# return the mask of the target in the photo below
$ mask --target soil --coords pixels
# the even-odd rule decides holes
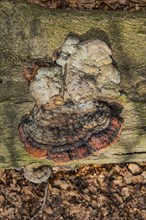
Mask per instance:
[[[0,170],[0,219],[7,220],[52,220],[110,220],[108,219],[117,220],[142,220],[146,219],[146,208],[145,210],[146,198],[145,196],[146,192],[145,188],[146,186],[146,163],[128,163],[126,164],[93,165],[84,166],[68,171],[62,171],[55,168],[47,182],[44,182],[40,184],[34,184],[25,179],[22,170]]]

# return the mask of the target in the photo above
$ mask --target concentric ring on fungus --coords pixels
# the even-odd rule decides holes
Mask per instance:
[[[55,62],[49,66],[45,65],[33,66],[32,71],[26,71],[24,75],[27,80],[30,79],[29,82],[30,91],[36,103],[29,116],[22,120],[19,126],[19,133],[21,142],[23,143],[27,152],[38,158],[47,158],[56,162],[66,162],[77,159],[81,159],[86,157],[97,151],[102,150],[111,145],[111,143],[115,142],[120,133],[123,121],[123,120],[110,104],[119,98],[120,94],[120,89],[119,85],[120,81],[120,72],[113,66],[111,56],[111,50],[102,40],[93,40],[85,41],[81,43],[77,37],[68,37],[62,47],[62,49]]]

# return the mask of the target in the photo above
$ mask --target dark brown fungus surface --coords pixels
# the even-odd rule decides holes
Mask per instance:
[[[36,103],[29,116],[22,120],[19,125],[19,134],[21,142],[24,144],[26,151],[35,157],[40,158],[47,158],[56,162],[60,162],[64,163],[73,160],[84,158],[95,152],[106,148],[116,141],[121,131],[123,120],[117,110],[114,111],[114,107],[109,103],[116,103],[120,95],[120,89],[119,85],[120,81],[120,72],[113,66],[111,56],[112,54],[110,49],[105,43],[100,40],[91,40],[80,43],[79,39],[75,37],[68,37],[63,44],[61,51],[51,65],[37,65],[37,67],[33,64],[32,68],[25,72],[25,76],[29,82],[30,91]]]

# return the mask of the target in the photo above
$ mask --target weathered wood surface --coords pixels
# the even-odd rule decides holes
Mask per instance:
[[[119,12],[79,11],[60,11],[48,10],[34,5],[30,5],[17,1],[1,1],[1,38],[2,42],[1,51],[0,93],[0,167],[7,168],[20,167],[37,160],[27,155],[23,148],[23,146],[19,140],[17,128],[19,121],[24,114],[29,112],[35,103],[30,95],[27,83],[23,78],[21,72],[26,63],[32,59],[37,58],[49,57],[55,49],[61,46],[67,35],[71,32],[81,35],[83,39],[97,38],[101,39],[107,43],[112,49],[113,53],[113,57],[121,73],[122,77],[121,85],[123,93],[121,99],[124,109],[122,114],[125,121],[123,129],[119,141],[106,151],[92,156],[83,160],[71,162],[71,165],[87,164],[94,163],[120,163],[133,161],[137,162],[142,161],[146,161],[146,138],[145,134],[146,128],[146,74],[146,70],[145,66],[146,62],[146,31],[145,27],[146,21],[146,16],[144,12],[126,13]],[[46,164],[54,164],[47,160],[41,160],[40,162]]]

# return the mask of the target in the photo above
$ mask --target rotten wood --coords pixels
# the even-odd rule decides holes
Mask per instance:
[[[112,50],[113,54],[113,58],[122,76],[121,85],[122,91],[121,102],[124,108],[122,114],[124,121],[123,129],[118,142],[105,151],[93,155],[85,159],[65,164],[68,166],[73,166],[82,164],[99,163],[120,163],[133,161],[135,162],[146,161],[145,151],[146,139],[145,135],[146,125],[146,78],[145,57],[146,51],[145,46],[145,27],[146,17],[144,12],[125,13],[121,12],[77,11],[61,11],[50,10],[20,1],[1,1],[1,37],[2,41],[1,58],[0,85],[0,167],[7,168],[18,168],[32,162],[38,161],[26,153],[18,136],[18,125],[23,115],[29,113],[35,103],[30,94],[26,80],[22,77],[22,71],[29,61],[39,58],[49,58],[55,50],[63,44],[64,40],[71,32],[77,34],[84,40],[93,38],[97,38],[102,40],[108,44]],[[39,160],[40,163],[52,165],[57,165],[48,160]]]

